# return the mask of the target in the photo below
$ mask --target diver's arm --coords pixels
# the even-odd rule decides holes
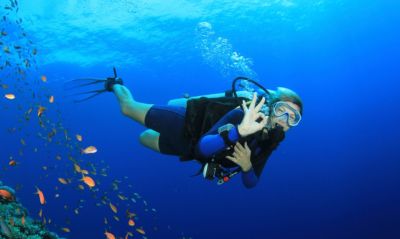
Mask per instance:
[[[258,181],[258,178],[253,167],[252,161],[252,157],[256,157],[252,153],[246,142],[242,145],[239,141],[235,146],[232,155],[227,155],[226,158],[230,160],[237,165],[240,166],[242,173],[242,182],[246,188],[250,188],[255,187]]]
[[[219,152],[227,147],[224,142],[223,138],[218,134],[216,135],[209,135],[203,138],[199,144],[197,149],[200,154],[204,157],[210,157],[214,154]],[[252,166],[248,171],[242,171],[242,179],[243,185],[247,188],[252,188],[256,186],[258,182],[258,178]],[[231,141],[236,141],[239,139],[239,135],[236,127],[229,131],[229,132],[228,136]],[[232,130],[235,129],[237,130]]]
[[[242,179],[243,185],[247,188],[252,188],[256,186],[258,182],[258,178],[253,168],[249,169],[251,170],[245,171],[247,172],[242,171]]]
[[[197,150],[201,155],[202,156],[208,158],[217,153],[225,149],[225,148],[229,146],[225,144],[224,140],[220,134],[216,133],[217,134],[212,134],[204,136],[201,138],[197,146]],[[233,143],[237,142],[240,138],[239,131],[238,133],[237,127],[235,127],[230,130],[229,131],[228,136],[229,140]]]
[[[224,116],[204,135],[200,139],[196,147],[196,150],[199,155],[207,158],[225,149],[229,145],[226,145],[224,140],[222,136],[218,132],[218,128],[229,123],[234,125],[235,127],[231,128],[228,133],[228,138],[232,143],[236,143],[241,137],[238,131],[238,125],[241,120],[243,116],[243,112],[239,109],[236,109],[231,111]]]

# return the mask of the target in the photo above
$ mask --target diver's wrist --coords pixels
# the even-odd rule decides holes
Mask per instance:
[[[237,127],[238,132],[240,137],[245,137],[249,134],[246,134],[246,130],[244,129],[243,125],[239,124]]]
[[[251,164],[251,162],[249,165],[245,165],[241,167],[242,171],[246,173],[252,170],[253,168]]]

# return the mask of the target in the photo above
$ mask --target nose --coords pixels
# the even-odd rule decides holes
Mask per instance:
[[[288,128],[289,130],[289,126],[287,122],[288,117],[287,114],[285,114],[279,117],[278,118],[277,122],[276,123],[282,127],[283,129],[284,127],[285,132]]]

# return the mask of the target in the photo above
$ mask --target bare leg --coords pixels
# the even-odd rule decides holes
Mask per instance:
[[[145,126],[145,117],[148,111],[151,107],[154,104],[147,104],[135,101],[132,96],[131,93],[128,88],[122,85],[116,84],[113,86],[113,90],[118,99],[121,109],[122,113],[132,119]]]
[[[159,133],[156,131],[149,129],[141,133],[140,138],[140,142],[145,146],[155,151],[160,152],[159,147],[159,139],[160,133]]]

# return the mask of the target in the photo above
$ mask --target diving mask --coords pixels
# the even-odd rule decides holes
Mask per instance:
[[[278,101],[280,102],[276,102],[273,106],[273,112],[276,117],[285,117],[287,122],[289,126],[294,127],[292,126],[297,126],[301,120],[301,116],[300,112],[292,107],[287,103],[282,101]]]

